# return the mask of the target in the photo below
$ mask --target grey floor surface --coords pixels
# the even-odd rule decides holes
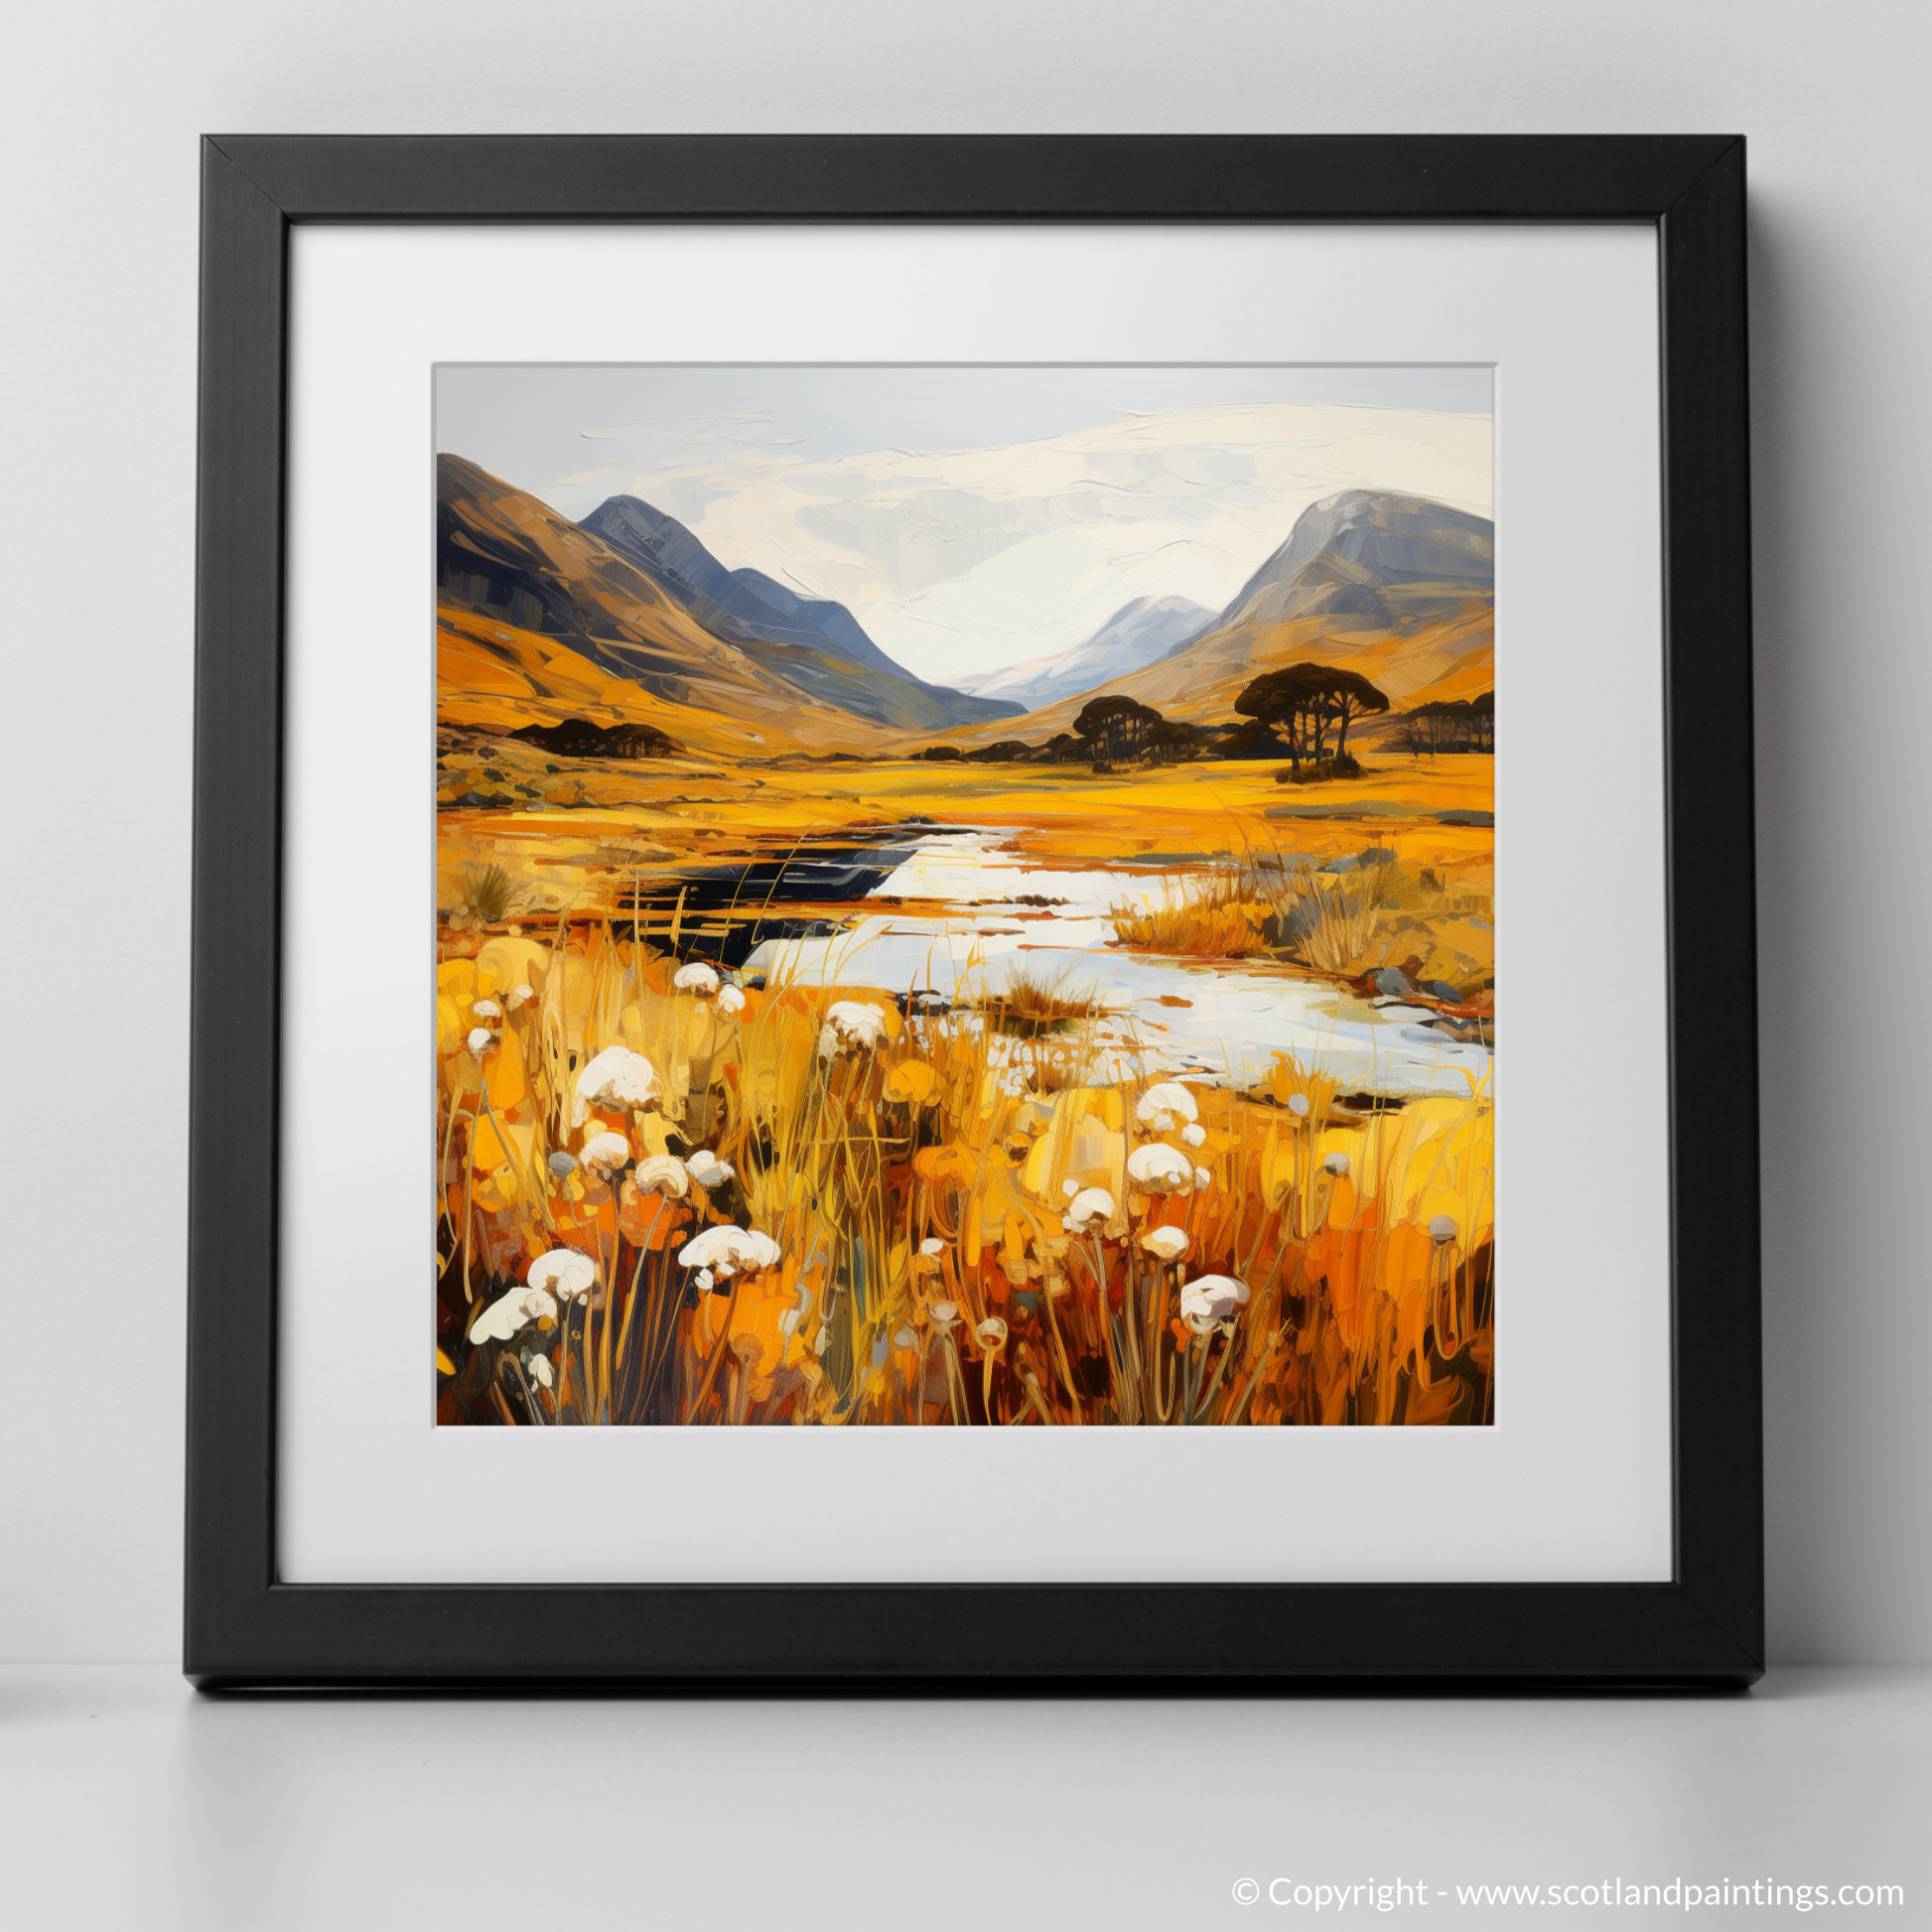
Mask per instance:
[[[743,1701],[199,1698],[166,1668],[0,1669],[0,1925],[12,1932],[62,1928],[662,1927],[1235,1927],[1362,1921],[1494,1925],[1800,1922],[1799,1886],[1828,1889],[1827,1922],[1932,1926],[1932,1671],[1778,1670],[1751,1695],[1717,1699],[1320,1698],[1266,1701]],[[1650,1904],[1593,1908],[1584,1887],[1673,1885]],[[1464,1902],[1458,1886],[1542,1885],[1542,1903]],[[1729,1882],[1732,1902],[1684,1907],[1681,1888]],[[1858,1906],[1858,1886],[1902,1886],[1903,1900]],[[1780,1903],[1741,1897],[1756,1880],[1793,1888]]]

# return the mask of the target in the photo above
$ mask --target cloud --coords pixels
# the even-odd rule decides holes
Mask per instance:
[[[636,481],[637,490],[681,516],[666,486],[704,498],[695,531],[727,565],[751,565],[810,592],[846,602],[878,643],[910,669],[928,678],[986,670],[1072,647],[1133,597],[1178,595],[1218,609],[1283,540],[1306,505],[1342,487],[1365,486],[1422,494],[1487,513],[1492,500],[1490,418],[1341,405],[1278,403],[1125,415],[1077,433],[984,449],[934,453],[882,450],[811,464],[759,443],[759,454]]]

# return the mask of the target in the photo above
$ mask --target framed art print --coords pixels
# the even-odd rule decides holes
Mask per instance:
[[[1619,1683],[1747,1683],[1761,1668],[1741,142],[1728,138],[217,138],[206,144],[187,1669],[200,1682],[1251,1682],[1447,1677]]]

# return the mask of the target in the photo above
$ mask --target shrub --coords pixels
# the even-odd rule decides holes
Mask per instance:
[[[1276,783],[1306,784],[1360,777],[1364,769],[1350,754],[1336,759],[1329,759],[1300,766],[1284,767],[1275,774]]]
[[[1110,909],[1117,942],[1142,949],[1209,958],[1238,958],[1265,950],[1271,906],[1241,874],[1223,871],[1182,880],[1171,888],[1164,903],[1143,909],[1119,902]]]
[[[1366,960],[1380,921],[1379,900],[1385,881],[1385,863],[1370,862],[1340,874],[1319,873],[1305,861],[1292,872],[1278,860],[1257,866],[1254,875],[1258,889],[1267,894],[1273,905],[1283,941],[1315,969],[1340,976],[1352,975]]]

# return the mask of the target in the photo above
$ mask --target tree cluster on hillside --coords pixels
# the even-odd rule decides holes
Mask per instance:
[[[1153,729],[1165,723],[1160,712],[1128,697],[1116,695],[1091,700],[1073,721],[1073,732],[1095,762],[1123,763],[1138,760],[1147,749]]]
[[[638,759],[677,756],[683,749],[679,742],[652,725],[641,723],[621,723],[603,727],[580,717],[569,717],[555,725],[531,724],[506,735],[558,755],[576,758]]]
[[[1494,753],[1494,692],[1490,691],[1468,700],[1441,700],[1420,706],[1402,715],[1396,730],[1397,743],[1405,750],[1416,756],[1449,753]]]
[[[1347,759],[1348,726],[1358,718],[1387,712],[1391,707],[1387,696],[1360,674],[1305,661],[1263,674],[1250,682],[1235,700],[1235,713],[1274,728],[1294,768],[1306,760],[1317,766],[1332,760],[1339,768]],[[1327,742],[1330,731],[1334,734],[1332,753]]]
[[[1192,759],[1261,760],[1286,758],[1298,776],[1306,764],[1311,776],[1330,776],[1358,769],[1347,752],[1349,727],[1360,718],[1389,712],[1390,699],[1362,675],[1306,661],[1255,677],[1235,700],[1236,721],[1220,725],[1199,725],[1165,717],[1155,708],[1118,693],[1089,700],[1067,730],[1036,746],[1021,740],[1005,740],[966,752],[949,745],[935,745],[913,756],[932,761],[1090,763],[1097,768],[1137,763],[1169,763]]]

